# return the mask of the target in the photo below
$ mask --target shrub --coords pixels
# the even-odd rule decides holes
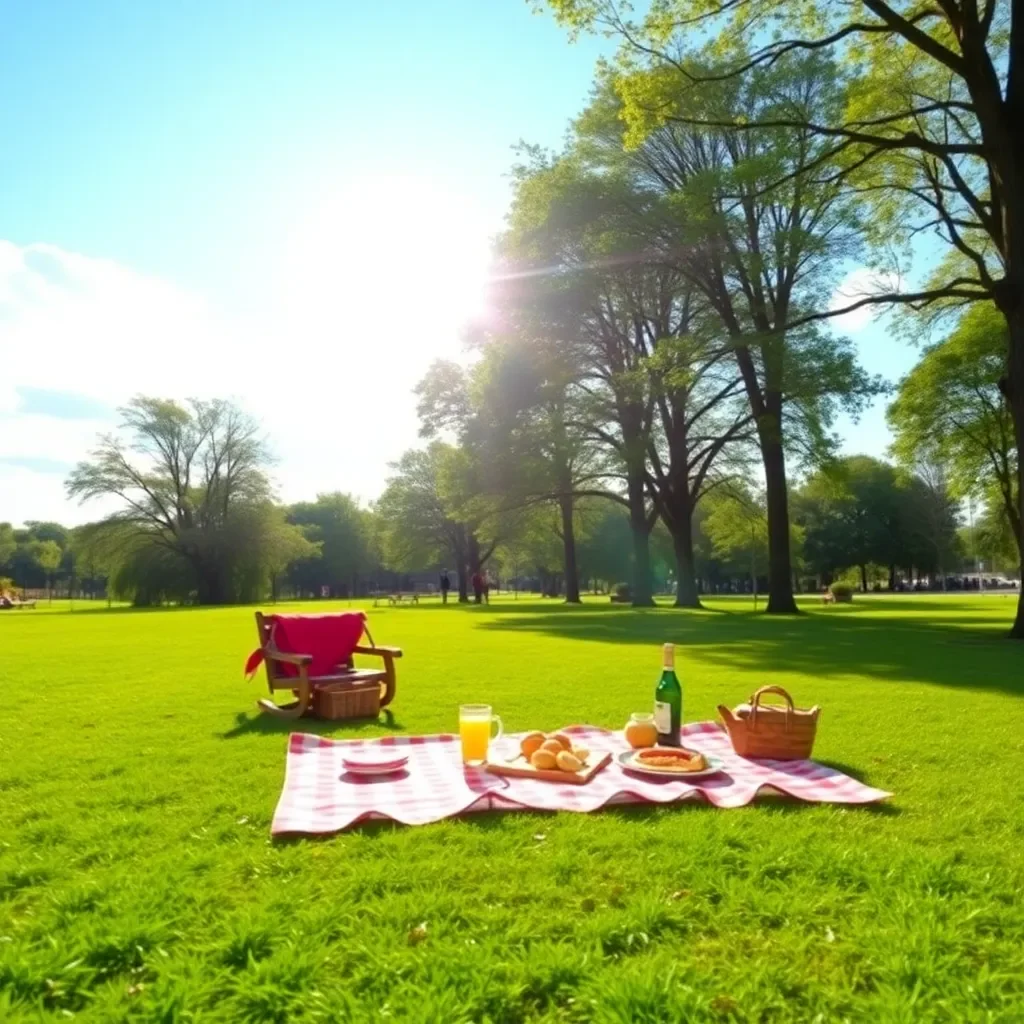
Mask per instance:
[[[846,583],[839,582],[831,583],[830,591],[835,601],[847,603],[852,602],[854,592],[853,587]]]
[[[632,601],[631,590],[631,585],[627,583],[621,582],[615,584],[612,589],[611,601],[615,603],[628,603]]]

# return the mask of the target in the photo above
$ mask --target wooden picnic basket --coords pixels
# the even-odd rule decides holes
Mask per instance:
[[[820,709],[816,706],[805,710],[796,708],[790,694],[780,686],[764,686],[757,690],[746,704],[742,704],[731,710],[723,705],[717,707],[736,753],[744,757],[783,760],[794,760],[810,758],[815,738]],[[785,702],[785,707],[761,703],[763,697],[769,694],[781,696]]]
[[[336,720],[356,718],[376,718],[379,714],[381,706],[381,688],[378,682],[362,683],[337,682],[313,687],[313,710],[318,717],[328,720]]]

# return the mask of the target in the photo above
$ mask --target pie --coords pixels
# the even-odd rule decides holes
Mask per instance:
[[[639,751],[634,757],[634,761],[643,767],[668,773],[681,774],[703,771],[707,769],[708,763],[703,754],[681,748],[660,748],[656,747]]]

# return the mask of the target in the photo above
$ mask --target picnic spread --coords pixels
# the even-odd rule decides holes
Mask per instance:
[[[613,756],[607,766],[584,785],[492,774],[483,766],[463,766],[459,735],[391,736],[376,740],[336,740],[295,732],[289,738],[285,784],[273,818],[272,834],[322,834],[340,831],[365,820],[389,819],[407,825],[423,825],[459,815],[483,811],[535,810],[588,812],[616,804],[664,804],[701,799],[721,809],[749,805],[761,792],[774,791],[803,801],[842,804],[865,804],[883,800],[891,794],[862,784],[833,768],[810,761],[751,761],[734,753],[727,733],[713,721],[688,724],[682,729],[687,745],[723,763],[720,772],[699,779],[642,777],[624,770],[614,756],[631,750],[623,734],[585,725],[560,730],[587,745],[593,755],[609,751]],[[383,758],[400,753],[409,757],[405,767],[396,773],[365,777],[347,772],[343,764],[344,757],[371,750]],[[506,737],[504,745],[511,750],[519,737]]]
[[[723,725],[708,721],[683,724],[682,688],[675,672],[675,646],[664,644],[662,673],[655,688],[654,712],[634,712],[621,732],[590,725],[573,725],[549,734],[538,730],[503,736],[503,722],[488,704],[464,704],[459,707],[459,734],[339,740],[298,732],[289,736],[284,786],[272,821],[272,834],[328,834],[374,819],[421,825],[480,811],[534,810],[588,812],[620,804],[666,804],[698,800],[719,808],[745,807],[763,792],[808,802],[858,805],[884,800],[891,795],[811,759],[821,708],[799,709],[787,691],[777,686],[763,686],[733,710],[719,704]],[[246,664],[247,676],[264,662],[270,689],[292,689],[297,699],[292,706],[260,701],[262,709],[291,718],[312,713],[324,718],[374,716],[394,697],[394,660],[402,651],[375,646],[361,611],[314,616],[256,615],[261,644]],[[357,669],[353,654],[383,657],[385,669]],[[783,705],[767,703],[768,696],[781,697]],[[370,645],[358,644],[365,632]]]

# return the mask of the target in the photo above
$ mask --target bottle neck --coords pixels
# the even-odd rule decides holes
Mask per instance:
[[[674,672],[674,662],[675,658],[674,651],[674,645],[666,643],[663,647],[663,671]]]

